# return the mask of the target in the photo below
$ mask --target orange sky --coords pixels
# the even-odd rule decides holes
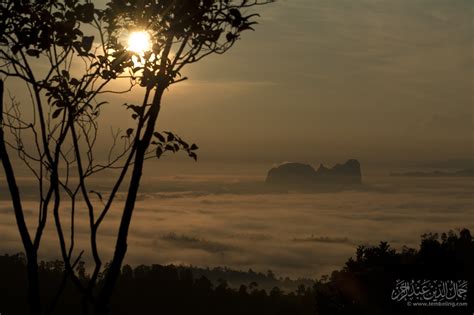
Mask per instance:
[[[166,95],[158,129],[175,131],[184,138],[199,143],[201,160],[211,162],[264,162],[299,161],[313,163],[324,161],[331,163],[355,157],[371,164],[473,157],[473,46],[472,2],[467,0],[444,1],[440,0],[336,0],[282,0],[260,9],[262,16],[256,32],[243,33],[243,38],[227,55],[211,57],[183,71],[190,80],[172,88]],[[120,104],[138,99],[140,93],[138,89],[127,96],[113,96],[106,113],[114,119],[107,119],[105,124],[127,129],[127,122],[118,114],[124,109]],[[10,84],[9,89],[15,93],[22,91],[20,87]]]

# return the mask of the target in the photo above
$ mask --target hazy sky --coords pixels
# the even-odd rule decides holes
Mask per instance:
[[[262,10],[262,18],[256,32],[244,34],[242,41],[226,55],[211,58],[187,70],[190,81],[172,90],[166,98],[166,106],[160,121],[164,128],[171,128],[201,144],[201,155],[208,159],[260,160],[276,162],[287,160],[319,161],[323,160],[341,160],[352,157],[368,160],[427,160],[473,156],[473,75],[474,71],[473,54],[474,30],[472,22],[474,2],[466,0],[357,0],[294,0],[280,1]]]
[[[241,41],[227,54],[209,58],[183,71],[191,80],[173,87],[166,95],[158,129],[175,131],[184,138],[200,144],[200,160],[211,162],[258,162],[271,163],[291,160],[314,163],[324,161],[331,163],[357,157],[366,163],[435,160],[473,156],[473,54],[474,32],[472,20],[474,3],[469,0],[281,0],[271,5],[259,8],[262,15],[256,32],[244,33]],[[123,111],[122,102],[137,100],[141,93],[137,91],[127,96],[114,96],[107,113],[114,115],[113,125],[127,128],[127,124],[116,112]]]

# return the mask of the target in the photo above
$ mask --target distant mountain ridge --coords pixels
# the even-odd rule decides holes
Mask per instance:
[[[341,189],[354,186],[358,186],[362,184],[362,175],[360,162],[354,159],[351,159],[343,164],[336,164],[333,168],[328,168],[321,163],[317,171],[310,164],[288,162],[280,165],[269,170],[265,182],[268,185],[276,188],[287,189],[302,190]]]
[[[418,163],[412,166],[423,169],[456,169],[460,170],[465,169],[474,169],[474,158],[470,157],[464,158],[458,158],[445,160],[431,161],[426,161],[422,163]]]
[[[474,177],[474,169],[463,169],[465,170],[460,170],[452,172],[442,171],[436,171],[428,172],[418,171],[399,173],[390,173],[390,176],[399,177]]]

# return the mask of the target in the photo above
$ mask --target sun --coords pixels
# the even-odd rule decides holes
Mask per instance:
[[[140,55],[147,51],[151,50],[151,40],[150,35],[148,32],[144,31],[135,31],[130,34],[128,38],[128,45],[127,49],[136,53],[140,54]]]

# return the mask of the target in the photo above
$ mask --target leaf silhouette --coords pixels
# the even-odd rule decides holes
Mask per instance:
[[[55,110],[52,115],[52,118],[55,119],[60,115],[63,110],[63,108],[58,108],[60,109]]]
[[[85,52],[89,52],[92,48],[93,40],[94,40],[94,36],[84,36],[82,39],[82,48],[83,48]]]

